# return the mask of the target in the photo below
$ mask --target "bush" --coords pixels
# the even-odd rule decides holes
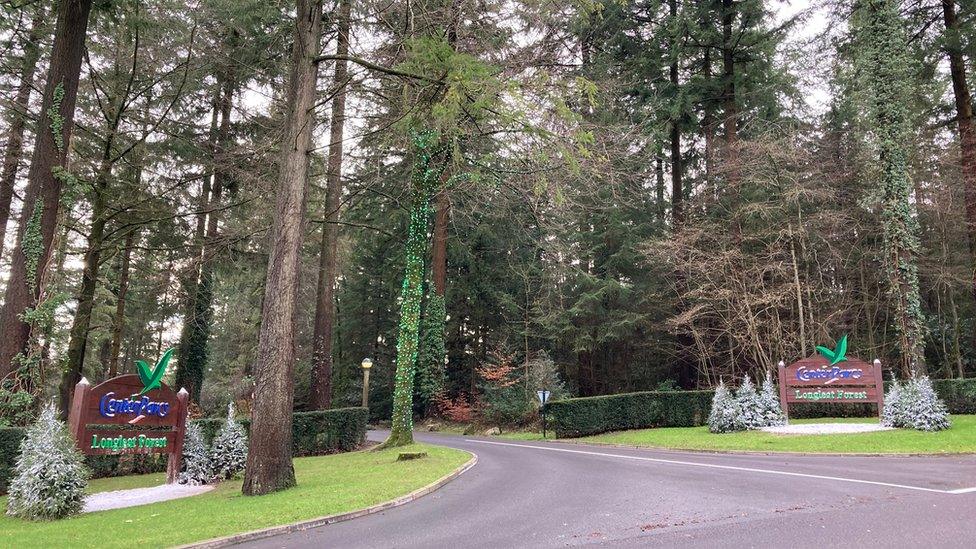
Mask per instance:
[[[719,384],[715,391],[711,403],[711,410],[709,414],[708,421],[709,431],[713,433],[724,433],[738,431],[744,428],[740,420],[741,416],[741,411],[738,398],[730,393],[724,383],[721,379]]]
[[[742,429],[749,430],[759,429],[767,426],[765,417],[763,407],[756,389],[749,376],[744,376],[743,381],[736,393],[736,399],[738,408],[740,415],[738,421]]]
[[[895,379],[890,384],[884,400],[884,404],[881,417],[881,425],[888,427],[898,428],[906,426],[904,404],[901,384]]]
[[[25,436],[26,432],[25,428],[15,427],[9,428],[0,428],[0,495],[7,492],[9,482],[15,473],[14,469],[21,442]]]
[[[583,436],[618,430],[660,427],[687,427],[704,425],[709,415],[714,390],[697,391],[628,393],[595,397],[573,398],[550,402],[546,408],[557,436],[565,437]],[[931,382],[934,391],[944,402],[950,414],[976,414],[976,378],[935,380]],[[821,403],[792,406],[789,414],[794,418],[837,417],[869,417],[877,415],[876,405],[868,404]]]
[[[179,484],[200,485],[209,483],[213,478],[213,471],[210,458],[210,453],[204,440],[203,434],[199,424],[189,423],[186,429],[184,440],[182,458],[182,468],[178,480]]]
[[[64,423],[58,420],[55,405],[51,403],[45,406],[36,422],[28,428],[20,447],[20,454],[16,466],[16,475],[10,483],[10,491],[7,503],[7,515],[29,519],[58,519],[79,513],[84,507],[84,492],[90,472],[83,466],[83,457]]]
[[[642,392],[593,397],[576,398],[554,401],[547,404],[546,411],[553,429],[559,437],[572,437],[596,434],[609,431],[657,427],[687,427],[703,425],[708,417],[714,391],[687,391],[669,392]]]
[[[759,412],[763,420],[765,426],[778,426],[786,424],[786,418],[779,399],[777,386],[773,383],[771,373],[767,372],[758,399]]]
[[[228,407],[228,415],[221,429],[214,438],[210,454],[210,466],[215,477],[225,480],[233,478],[244,469],[247,459],[248,440],[247,433],[234,416],[234,406],[232,402]]]
[[[308,412],[301,412],[293,414],[293,452],[295,456],[317,455],[350,451],[357,448],[364,443],[369,412],[366,408],[355,407]]]

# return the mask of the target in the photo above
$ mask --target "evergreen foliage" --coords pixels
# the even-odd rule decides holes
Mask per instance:
[[[749,376],[744,376],[742,383],[736,392],[735,398],[740,415],[738,421],[742,429],[750,430],[762,428],[768,425],[764,407],[756,388]]]
[[[207,484],[214,478],[210,452],[204,439],[202,430],[199,425],[189,422],[186,427],[183,449],[182,462],[182,468],[178,480],[180,484],[197,485]]]
[[[758,396],[758,413],[762,419],[762,426],[776,426],[785,425],[787,422],[778,394],[778,388],[773,382],[771,372],[767,372]]]
[[[247,434],[235,417],[234,406],[232,402],[228,407],[228,415],[222,427],[213,440],[210,454],[211,469],[215,477],[222,480],[231,479],[243,471],[247,460],[248,444]]]
[[[722,379],[715,390],[708,419],[708,423],[709,431],[713,433],[725,433],[743,430],[745,428],[741,420],[741,411],[737,395],[733,395],[725,385]]]
[[[936,393],[930,379],[925,375],[911,377],[903,386],[897,380],[893,381],[886,396],[881,421],[882,425],[899,428],[908,428],[925,431],[937,431],[951,428],[951,422],[946,404]]]
[[[897,428],[906,426],[906,420],[901,383],[896,379],[892,379],[884,400],[884,404],[880,421],[883,426]]]
[[[84,492],[90,474],[83,464],[83,458],[67,428],[57,417],[56,409],[53,402],[45,406],[37,420],[27,429],[26,436],[20,446],[20,454],[15,468],[16,475],[11,482],[7,502],[7,514],[28,519],[59,519],[81,512],[84,504]]]

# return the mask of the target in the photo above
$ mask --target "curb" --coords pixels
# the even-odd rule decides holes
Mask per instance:
[[[478,456],[471,452],[467,452],[472,456],[469,460],[447,475],[432,483],[398,498],[377,504],[363,509],[320,517],[295,523],[261,529],[179,546],[176,549],[209,549],[226,547],[245,542],[263,539],[283,534],[296,532],[349,520],[391,509],[411,502],[437,490],[458,477],[478,463]]]
[[[703,449],[654,446],[641,446],[626,444],[591,441],[572,442],[568,439],[547,439],[546,442],[568,445],[605,447],[610,448],[640,450],[649,450],[669,453],[688,453],[721,455],[802,457],[820,456],[827,457],[885,457],[898,458],[921,457],[943,458],[968,457],[976,455],[972,452],[946,453],[898,453],[812,452],[778,451]]]

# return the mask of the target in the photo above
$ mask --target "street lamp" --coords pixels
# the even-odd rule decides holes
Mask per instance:
[[[362,407],[368,408],[368,390],[370,369],[373,363],[372,359],[367,357],[362,360],[361,365],[363,372],[363,384],[362,403]]]

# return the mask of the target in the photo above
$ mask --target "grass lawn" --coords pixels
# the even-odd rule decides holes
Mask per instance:
[[[64,520],[48,522],[32,522],[0,515],[0,547],[159,547],[177,545],[364,508],[401,496],[434,482],[469,460],[470,454],[454,449],[416,444],[408,447],[376,452],[370,451],[301,458],[294,460],[298,486],[279,493],[257,497],[241,496],[241,480],[220,483],[216,489],[203,495],[136,507],[84,514]],[[93,480],[91,491],[101,491],[157,485],[163,481],[163,474],[154,474]],[[398,462],[396,458],[399,451],[426,451],[428,458]],[[4,509],[6,498],[0,498]]]
[[[976,453],[976,415],[952,415],[952,428],[946,431],[931,433],[903,429],[868,433],[817,435],[780,435],[754,431],[720,434],[710,434],[706,427],[680,428],[662,428],[616,432],[575,439],[580,442],[606,443],[633,446],[691,450],[832,453],[948,454],[957,453]],[[853,418],[833,419],[795,420],[795,423],[852,422],[877,422],[877,419]]]

